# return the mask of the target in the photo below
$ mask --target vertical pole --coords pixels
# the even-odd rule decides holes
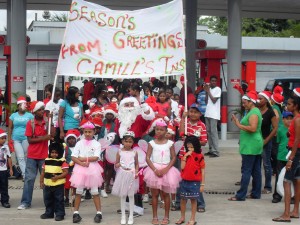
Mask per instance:
[[[188,80],[186,80],[186,84],[194,90],[195,89],[196,65],[195,53],[196,51],[197,19],[197,0],[187,0],[185,1],[186,29],[186,41],[185,39],[186,47],[186,69]]]
[[[227,83],[229,84],[231,79],[241,79],[241,63],[242,53],[241,49],[242,49],[241,27],[242,23],[241,10],[242,0],[228,0],[228,40],[227,63],[228,63],[227,70]],[[240,96],[232,87],[228,87],[227,94],[228,112],[230,112],[235,109],[240,108]],[[228,124],[228,131],[238,131],[238,128],[231,122],[230,118],[232,113],[228,113]]]
[[[27,0],[11,0],[11,25],[10,23],[11,29],[11,34],[10,38],[11,42],[11,71],[12,93],[18,92],[24,95],[26,94],[26,8]],[[14,98],[13,102],[17,100]]]

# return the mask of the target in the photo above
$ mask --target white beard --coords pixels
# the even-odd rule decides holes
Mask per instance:
[[[127,108],[129,107],[120,106],[118,112],[118,118],[120,123],[119,134],[122,139],[124,134],[128,130],[135,121],[138,115],[140,115],[141,111],[141,110],[140,106],[133,107]]]

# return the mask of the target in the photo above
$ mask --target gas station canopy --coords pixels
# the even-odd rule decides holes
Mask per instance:
[[[298,0],[242,0],[242,17],[261,18],[295,19],[300,19],[300,1]],[[113,9],[123,9],[132,10],[144,8],[158,5],[163,4],[171,0],[153,0],[149,1],[143,0],[88,0],[90,1],[107,7]],[[227,2],[231,0],[198,0],[198,15],[203,15],[226,16],[228,11]],[[44,10],[67,11],[69,10],[72,0],[27,0],[27,10]],[[0,8],[6,9],[7,0],[0,0]],[[190,1],[195,1],[193,0],[187,0]]]

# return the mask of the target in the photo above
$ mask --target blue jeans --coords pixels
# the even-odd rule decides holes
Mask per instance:
[[[42,170],[42,166],[44,163],[44,159],[35,159],[27,158],[27,160],[25,172],[25,176],[23,192],[21,202],[21,204],[23,204],[28,207],[31,206],[33,190],[34,189],[34,185],[38,170],[39,170],[40,174]]]
[[[250,182],[251,177],[252,175],[252,189],[251,194],[252,198],[259,199],[261,196],[262,177],[261,172],[261,164],[262,158],[261,160],[261,155],[241,155],[242,157],[242,171],[241,184],[240,188],[237,192],[235,197],[239,200],[245,200],[246,196],[247,196],[248,186]]]
[[[16,159],[21,170],[23,178],[25,178],[25,172],[27,156],[27,152],[29,144],[28,143],[27,139],[23,140],[14,140],[14,146],[16,157]]]
[[[265,184],[264,189],[271,191],[272,191],[272,166],[271,161],[272,145],[272,141],[269,141],[265,146],[264,144],[262,156],[263,160],[264,171],[265,175]]]

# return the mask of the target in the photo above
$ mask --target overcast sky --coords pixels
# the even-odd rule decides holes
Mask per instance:
[[[44,11],[40,11],[34,10],[36,11],[28,10],[27,11],[27,27],[29,26],[31,22],[35,19],[35,13],[39,13],[38,14],[37,20],[44,20],[42,16],[43,12]],[[6,26],[7,16],[6,10],[0,10],[0,31],[3,31]],[[56,13],[57,14],[64,13],[61,11],[51,11],[52,14]]]

